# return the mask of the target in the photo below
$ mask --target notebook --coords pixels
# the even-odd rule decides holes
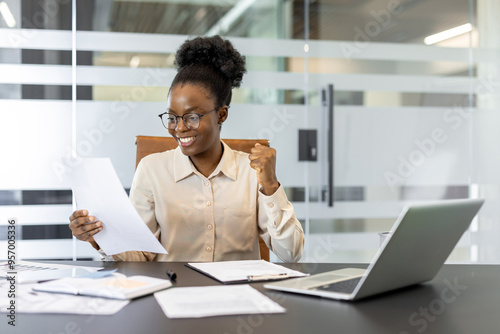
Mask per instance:
[[[403,210],[393,227],[389,237],[385,240],[367,269],[347,268],[280,282],[265,284],[264,287],[270,289],[317,296],[334,299],[345,300],[356,300],[420,283],[433,279],[485,201],[481,199],[465,199],[463,200],[450,200],[429,204],[408,206]]]
[[[119,299],[123,300],[135,298],[168,288],[172,286],[171,280],[162,279],[146,276],[133,276],[127,277],[122,274],[115,273],[110,276],[96,279],[92,278],[65,278],[35,285],[32,289],[35,291],[91,296],[114,299]]]

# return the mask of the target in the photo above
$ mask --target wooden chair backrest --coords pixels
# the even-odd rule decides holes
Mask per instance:
[[[177,147],[177,142],[171,137],[143,136],[136,136],[136,144],[137,148],[136,155],[136,167],[142,158],[150,154],[164,151],[174,149]],[[250,153],[251,148],[257,143],[265,146],[269,146],[269,141],[264,139],[249,140],[245,139],[222,139],[226,144],[234,150]],[[269,249],[263,240],[259,237],[260,258],[269,261],[270,259]]]

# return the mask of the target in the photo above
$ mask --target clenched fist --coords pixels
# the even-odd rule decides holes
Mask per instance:
[[[272,148],[257,143],[251,150],[249,157],[250,161],[250,166],[257,171],[257,177],[258,183],[262,186],[264,194],[268,196],[274,194],[279,187],[279,183],[277,179],[275,171],[276,169],[276,150]]]

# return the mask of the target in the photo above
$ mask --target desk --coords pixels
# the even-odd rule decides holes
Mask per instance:
[[[18,313],[15,330],[9,326],[3,313],[0,325],[0,333],[86,334],[115,333],[153,334],[158,333],[248,334],[259,333],[304,333],[403,334],[423,333],[428,334],[498,334],[500,330],[500,265],[445,265],[434,280],[428,283],[356,302],[342,302],[314,297],[272,291],[263,288],[263,283],[252,283],[254,287],[287,309],[285,314],[228,316],[197,319],[167,319],[152,295],[134,300],[118,313],[112,316],[94,316],[40,314],[40,315]],[[178,274],[177,286],[219,285],[219,283],[184,266],[184,263],[123,263],[77,262],[82,265],[114,267],[126,275],[142,274],[164,278],[167,267]],[[286,264],[292,269],[314,273],[343,268],[345,264],[299,264]],[[354,267],[367,267],[362,265],[348,265]]]

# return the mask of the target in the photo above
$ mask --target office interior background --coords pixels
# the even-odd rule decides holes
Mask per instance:
[[[125,189],[129,190],[135,169],[135,135],[168,136],[157,115],[165,111],[168,88],[175,73],[174,52],[188,37],[219,34],[229,39],[247,59],[248,71],[241,88],[235,91],[229,117],[222,130],[221,138],[267,138],[277,151],[277,174],[307,235],[303,262],[369,262],[379,247],[379,232],[389,230],[405,204],[461,198],[487,198],[486,204],[447,261],[463,263],[500,263],[500,200],[500,67],[500,2],[491,0],[154,0],[0,0],[0,131],[1,145],[0,184],[0,259],[7,256],[7,218],[17,217],[17,254],[23,259],[97,259],[96,252],[86,243],[73,240],[67,222],[74,207],[71,191],[63,175],[82,158],[109,156]],[[299,143],[315,144],[299,136],[299,130],[315,130],[316,147],[307,152],[312,161],[299,160]],[[322,99],[327,85],[333,85],[333,137],[328,136],[328,109]],[[441,42],[429,36],[457,27]]]

